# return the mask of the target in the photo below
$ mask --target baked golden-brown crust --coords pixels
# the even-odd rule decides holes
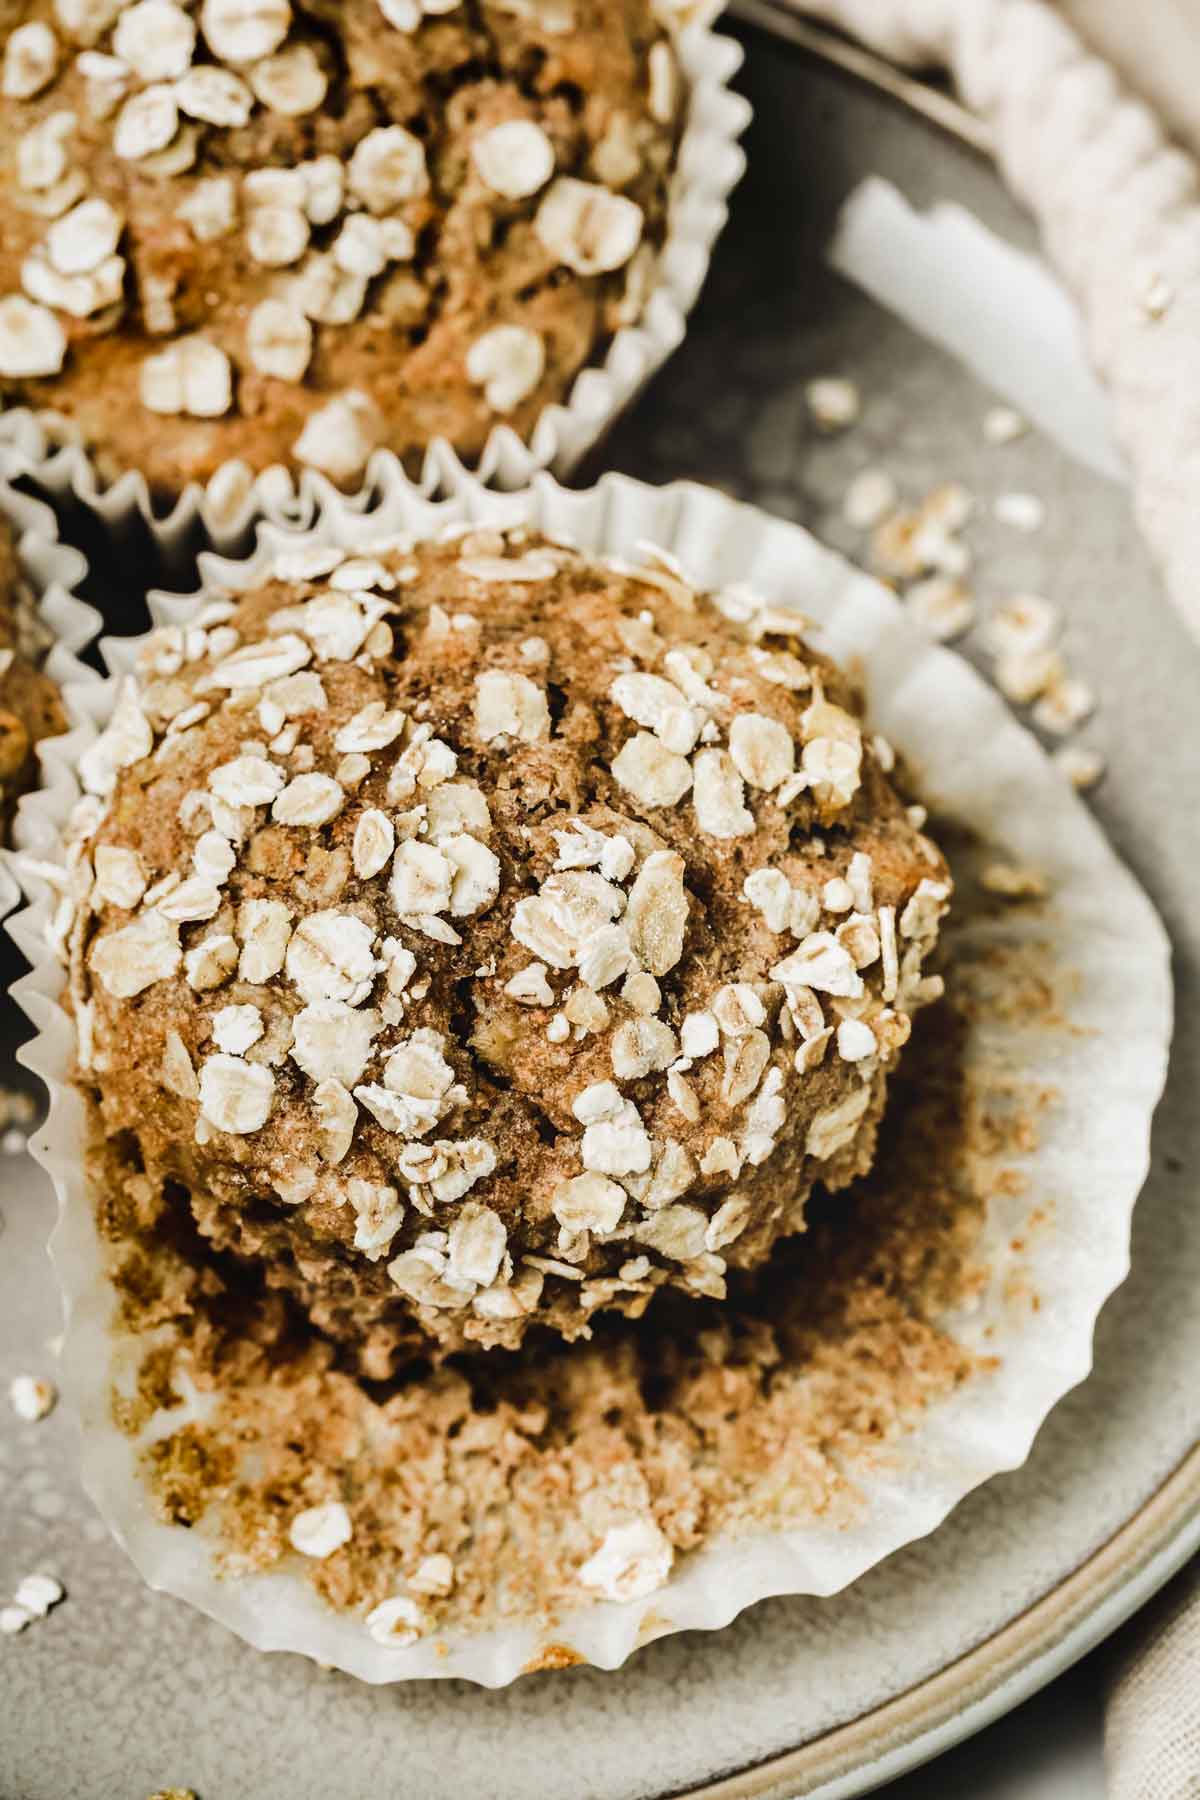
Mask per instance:
[[[255,470],[300,459],[350,481],[377,445],[414,455],[438,435],[473,456],[500,419],[524,433],[620,325],[636,318],[663,227],[679,100],[674,53],[647,0],[417,0],[212,0],[191,7],[168,0],[37,0],[4,6],[0,182],[0,395],[67,414],[107,472],[136,467],[165,495],[237,458]]]
[[[761,1263],[779,1235],[800,1230],[812,1184],[837,1187],[869,1164],[888,1066],[908,1036],[910,1010],[940,986],[920,973],[950,893],[945,865],[887,780],[887,746],[863,735],[845,680],[797,637],[797,616],[765,609],[742,592],[702,595],[658,552],[636,565],[597,561],[523,533],[482,532],[363,558],[313,547],[283,554],[274,579],[239,603],[215,601],[196,630],[152,639],[106,733],[83,759],[79,912],[70,948],[84,1080],[110,1138],[130,1143],[153,1182],[182,1184],[205,1237],[259,1263],[373,1374],[387,1374],[418,1344],[515,1346],[534,1322],[577,1336],[601,1308],[638,1314],[662,1284],[720,1298],[727,1266]]]

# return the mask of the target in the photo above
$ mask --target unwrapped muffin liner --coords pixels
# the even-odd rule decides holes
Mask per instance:
[[[640,1643],[672,1631],[719,1628],[768,1595],[833,1595],[894,1551],[929,1532],[982,1480],[1022,1464],[1049,1409],[1091,1369],[1093,1329],[1102,1304],[1127,1273],[1132,1209],[1148,1168],[1150,1120],[1164,1081],[1172,1015],[1168,941],[1154,910],[1065,779],[992,689],[957,655],[932,645],[889,592],[793,525],[689,483],[655,489],[612,474],[588,491],[568,492],[543,474],[522,494],[500,494],[460,472],[448,497],[436,501],[397,476],[370,517],[331,492],[310,533],[264,527],[256,554],[242,563],[202,557],[204,581],[235,593],[256,586],[279,548],[311,540],[360,550],[385,533],[427,535],[464,518],[483,524],[527,524],[592,551],[629,558],[646,541],[669,550],[704,588],[743,583],[776,605],[803,609],[812,642],[864,679],[870,724],[902,753],[933,813],[967,825],[996,854],[1046,877],[1050,906],[989,913],[960,927],[967,956],[1036,939],[1047,965],[1073,977],[1068,1036],[1006,1006],[977,1021],[969,1053],[971,1067],[996,1083],[1016,1078],[1057,1092],[1035,1148],[1017,1158],[1039,1199],[1050,1197],[1049,1223],[1028,1234],[1021,1278],[1038,1307],[1013,1306],[1012,1208],[990,1209],[979,1252],[989,1275],[975,1305],[942,1322],[961,1345],[997,1358],[888,1445],[888,1455],[853,1473],[862,1501],[847,1523],[816,1517],[715,1540],[678,1560],[666,1584],[644,1600],[582,1604],[577,1612],[469,1633],[440,1632],[405,1649],[375,1643],[359,1617],[329,1610],[297,1572],[220,1577],[207,1522],[185,1530],[156,1518],[139,1470],[139,1450],[193,1416],[186,1407],[155,1418],[133,1439],[112,1423],[111,1386],[134,1368],[146,1341],[119,1335],[83,1170],[84,1103],[72,1083],[73,1029],[60,1003],[65,974],[44,947],[54,892],[29,864],[16,863],[31,904],[9,927],[35,968],[14,991],[39,1030],[25,1057],[50,1088],[50,1116],[30,1147],[53,1181],[61,1210],[50,1248],[68,1308],[61,1383],[81,1414],[85,1488],[150,1585],[188,1600],[260,1648],[296,1651],[374,1683],[447,1675],[503,1686],[553,1648],[607,1669],[620,1665]],[[34,859],[52,859],[78,789],[72,769],[112,709],[115,681],[69,688],[73,730],[46,750],[47,786],[22,807],[19,840]],[[197,597],[153,596],[156,623],[188,621]],[[137,643],[119,639],[104,646],[113,677],[131,667]]]
[[[564,400],[544,407],[527,439],[502,422],[494,427],[474,468],[481,482],[506,490],[521,488],[541,469],[565,478],[683,340],[688,315],[705,281],[714,246],[727,217],[729,196],[744,171],[745,158],[738,142],[751,117],[749,103],[728,86],[744,58],[739,44],[710,30],[711,3],[694,6],[674,40],[687,91],[687,113],[671,187],[667,233],[640,319],[614,333],[602,362],[579,370]],[[200,533],[222,554],[241,555],[250,549],[253,525],[260,519],[307,527],[318,517],[331,486],[311,468],[294,475],[281,464],[255,474],[241,461],[223,464],[204,487],[195,482],[184,489],[165,518],[155,519],[148,484],[136,469],[104,483],[70,421],[55,412],[15,408],[0,414],[0,475],[25,475],[60,506],[78,505],[97,515],[109,532],[123,538],[139,516],[150,526],[170,572],[180,566],[182,549]],[[418,486],[431,495],[452,485],[461,463],[446,440],[436,439],[425,454]],[[395,453],[381,449],[371,456],[355,504],[364,508],[403,471]]]

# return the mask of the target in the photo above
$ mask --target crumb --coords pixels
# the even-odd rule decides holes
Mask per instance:
[[[895,481],[887,471],[881,468],[867,468],[860,471],[850,482],[843,499],[843,515],[847,523],[858,529],[871,529],[894,511],[899,500]]]
[[[1159,270],[1143,270],[1137,280],[1137,302],[1144,316],[1152,322],[1163,317],[1174,303],[1175,293],[1173,286]]]
[[[1100,753],[1081,745],[1065,745],[1053,752],[1052,761],[1079,791],[1086,791],[1099,783],[1104,776],[1106,765]]]
[[[1008,406],[1000,405],[990,408],[984,415],[982,430],[986,442],[999,446],[1014,442],[1026,434],[1029,429],[1028,421],[1019,412]]]
[[[1060,630],[1061,618],[1058,608],[1039,594],[1019,594],[997,605],[985,621],[982,634],[985,646],[995,657],[1030,656],[1045,652],[1051,647]]]
[[[815,426],[824,433],[846,429],[858,420],[861,410],[861,395],[857,384],[845,377],[822,377],[810,381],[804,390],[810,416]]]
[[[19,1374],[11,1380],[9,1391],[11,1405],[18,1418],[30,1423],[42,1420],[54,1409],[58,1396],[56,1387],[48,1380],[27,1374]]]
[[[993,514],[997,521],[1025,533],[1033,533],[1040,529],[1045,519],[1045,504],[1038,496],[1023,492],[1012,492],[999,495],[993,503]]]
[[[1042,729],[1057,735],[1065,735],[1084,722],[1095,709],[1095,696],[1089,685],[1080,678],[1066,675],[1048,686],[1039,697],[1033,708],[1033,722]]]
[[[985,866],[980,876],[981,884],[986,891],[1010,899],[1043,898],[1048,891],[1045,877],[1038,870],[1011,864],[996,862]]]
[[[65,1598],[65,1590],[61,1582],[54,1576],[44,1573],[36,1573],[23,1578],[18,1585],[14,1598],[14,1604],[25,1611],[33,1618],[44,1618],[50,1610]]]
[[[969,629],[975,618],[974,597],[969,587],[955,578],[943,575],[925,577],[909,587],[904,597],[906,609],[935,640],[945,642],[961,635]]]

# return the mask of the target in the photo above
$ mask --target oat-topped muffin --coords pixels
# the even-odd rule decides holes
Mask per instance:
[[[236,457],[256,468],[297,459],[349,481],[377,445],[415,454],[439,433],[472,456],[499,420],[524,433],[619,326],[637,319],[663,233],[681,93],[674,51],[648,0],[295,0],[36,0],[5,6],[0,131],[0,396],[68,414],[109,472],[135,466],[164,494]]]
[[[309,545],[279,556],[272,579],[240,602],[216,598],[191,627],[150,639],[105,731],[81,762],[80,906],[69,944],[82,1083],[96,1105],[100,1154],[138,1170],[148,1210],[177,1206],[207,1238],[298,1298],[318,1327],[349,1345],[368,1375],[385,1375],[418,1344],[514,1346],[534,1321],[577,1336],[599,1308],[638,1314],[661,1284],[720,1297],[727,1266],[759,1263],[780,1235],[800,1230],[812,1185],[840,1186],[870,1163],[887,1070],[908,1036],[911,1009],[941,985],[921,972],[950,892],[945,864],[890,784],[888,746],[864,733],[843,677],[796,636],[798,622],[739,591],[702,595],[657,552],[638,566],[599,561],[523,533],[478,532],[356,556]]]
[[[59,689],[41,665],[47,646],[46,633],[39,623],[21,571],[13,529],[7,520],[0,516],[0,834],[7,839],[17,801],[37,780],[36,746],[41,740],[67,732],[68,725]]]

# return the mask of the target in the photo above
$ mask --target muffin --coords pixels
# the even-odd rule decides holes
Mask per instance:
[[[282,1287],[367,1376],[386,1377],[412,1354],[517,1345],[535,1323],[574,1338],[605,1308],[637,1316],[662,1286],[721,1298],[728,1268],[760,1265],[780,1235],[801,1231],[813,1186],[835,1190],[869,1166],[888,1073],[908,1036],[912,1010],[942,985],[922,970],[951,891],[944,861],[890,781],[891,750],[863,728],[848,681],[797,635],[802,621],[739,590],[699,593],[670,559],[648,547],[638,564],[594,559],[526,531],[454,530],[435,543],[396,541],[356,555],[307,542],[277,555],[270,579],[241,598],[210,598],[189,627],[162,628],[145,643],[105,730],[83,756],[74,854],[80,903],[69,936],[70,983],[101,1189],[137,1187],[145,1210],[210,1243],[227,1278]]]
[[[22,575],[13,527],[0,515],[0,831],[7,842],[17,801],[36,784],[38,773],[36,745],[44,739],[65,733],[69,726],[58,687],[41,666],[47,643]]]
[[[107,474],[138,467],[163,497],[239,458],[253,470],[297,460],[349,482],[379,445],[413,457],[439,435],[472,458],[500,420],[524,435],[619,327],[638,318],[664,231],[682,85],[671,41],[645,0],[206,0],[194,7],[171,0],[36,0],[6,7],[0,130],[0,396],[66,415]]]

